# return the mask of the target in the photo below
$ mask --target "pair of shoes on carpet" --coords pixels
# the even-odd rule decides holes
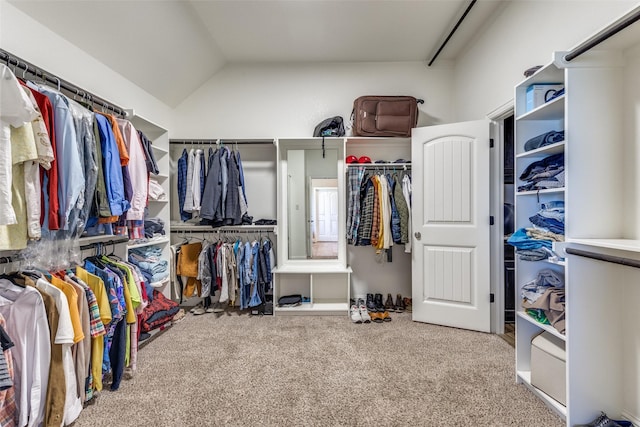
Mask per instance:
[[[584,424],[576,425],[576,427],[629,427],[634,425],[630,421],[622,420],[613,420],[608,417],[603,411],[599,416],[588,424]]]
[[[385,312],[373,312],[369,313],[372,321],[376,323],[390,322],[392,319],[390,316],[388,311],[383,311]]]
[[[405,312],[405,305],[401,294],[397,294],[395,303],[391,293],[388,293],[384,306],[385,311],[390,312]]]
[[[357,304],[352,304],[350,312],[350,316],[353,323],[371,323],[371,318],[363,301],[365,300],[359,299]]]
[[[412,298],[405,297],[404,299],[403,297],[403,304],[407,312],[412,312]]]

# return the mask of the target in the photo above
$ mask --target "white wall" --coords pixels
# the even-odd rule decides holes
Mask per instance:
[[[171,128],[171,109],[160,101],[102,63],[25,14],[4,0],[0,0],[0,47],[34,65],[100,97],[126,109],[133,108],[137,114],[165,128]],[[116,29],[104,28],[95,31],[105,31],[105,37],[109,37],[109,32]],[[123,42],[114,39],[114,43]]]
[[[454,91],[455,121],[475,120],[486,117],[487,113],[513,99],[514,86],[524,79],[523,72],[532,66],[551,63],[553,51],[570,49],[636,5],[637,0],[576,1],[571,0],[520,0],[508,2],[492,22],[487,23],[485,29],[456,61],[453,85]]]
[[[346,63],[255,65],[228,65],[176,108],[172,138],[245,138],[300,137],[312,136],[315,126],[323,119],[340,114],[345,120],[349,118],[355,98],[362,95],[409,95],[425,99],[425,104],[421,106],[421,125],[449,122],[453,118],[451,65],[445,62],[429,69],[421,62],[404,63]]]

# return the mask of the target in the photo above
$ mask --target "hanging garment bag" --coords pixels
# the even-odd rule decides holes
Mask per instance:
[[[360,136],[399,137],[410,137],[412,128],[416,126],[418,117],[418,103],[424,103],[424,101],[415,98],[411,96],[363,96],[355,99],[352,113],[353,127],[353,136]]]

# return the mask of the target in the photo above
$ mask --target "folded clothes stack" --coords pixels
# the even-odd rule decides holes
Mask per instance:
[[[160,247],[154,245],[145,247],[131,249],[129,252],[129,261],[139,267],[146,280],[154,287],[162,286],[169,275],[168,261],[161,258],[162,251]]]

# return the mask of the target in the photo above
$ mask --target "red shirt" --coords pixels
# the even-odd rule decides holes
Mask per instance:
[[[44,174],[46,173],[48,177],[48,182],[47,193],[49,197],[48,226],[49,230],[56,230],[60,229],[59,212],[58,185],[58,172],[56,164],[56,158],[51,163],[51,169],[47,171],[40,167],[41,181]],[[41,112],[52,146],[54,159],[56,155],[56,145],[54,127],[54,113],[52,104],[47,96],[29,87]],[[44,213],[45,204],[42,202],[41,225],[44,222],[45,212]]]

